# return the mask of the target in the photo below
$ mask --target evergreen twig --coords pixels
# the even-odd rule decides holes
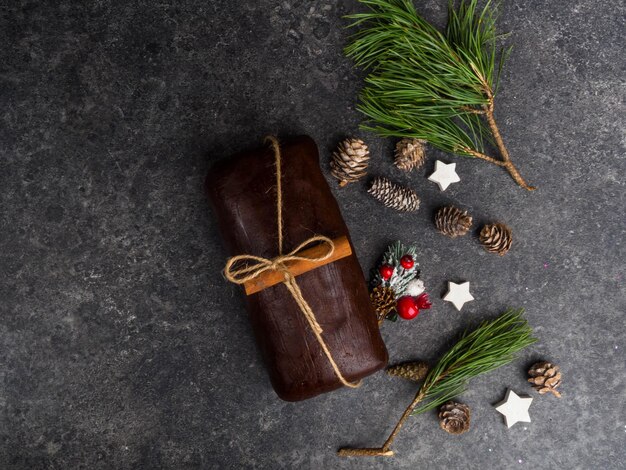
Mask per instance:
[[[387,264],[396,267],[394,274],[389,281],[384,281],[376,269],[373,280],[375,285],[384,285],[392,288],[396,294],[396,299],[403,293],[410,281],[419,277],[419,264],[416,260],[417,256],[417,247],[413,245],[405,245],[398,240],[388,247],[382,258],[383,264]],[[414,258],[415,262],[414,266],[409,269],[402,268],[400,264],[400,259],[405,255],[409,255]]]
[[[438,407],[464,391],[470,379],[509,363],[515,359],[518,352],[536,341],[532,336],[532,331],[526,320],[522,317],[523,309],[510,309],[494,320],[484,322],[472,332],[465,332],[459,340],[438,362],[429,372],[414,399],[407,408],[382,447],[378,448],[352,449],[346,448],[339,451],[340,456],[389,456],[394,454],[389,448],[409,415],[417,415]]]
[[[489,0],[481,11],[477,8],[477,0],[461,0],[458,8],[450,1],[448,11],[448,26],[443,34],[417,13],[411,0],[358,0],[369,8],[368,12],[349,15],[353,22],[351,26],[362,26],[345,50],[346,55],[354,59],[357,65],[369,70],[365,88],[361,91],[359,109],[369,120],[362,127],[384,136],[419,138],[426,140],[443,151],[481,159],[505,168],[519,185],[529,190],[536,189],[527,184],[511,161],[494,118],[494,101],[502,68],[510,49],[498,53],[495,9]],[[496,144],[502,159],[493,158],[485,153],[485,142]]]

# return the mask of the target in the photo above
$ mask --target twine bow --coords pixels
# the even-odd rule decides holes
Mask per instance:
[[[328,237],[317,235],[307,239],[286,255],[282,253],[283,237],[281,170],[281,161],[280,146],[278,140],[274,136],[269,136],[265,139],[271,143],[275,156],[277,187],[277,215],[279,255],[271,259],[245,254],[229,258],[225,266],[224,275],[231,282],[241,285],[259,276],[266,271],[280,271],[284,277],[284,283],[304,315],[315,336],[331,365],[336,375],[343,385],[353,388],[360,386],[360,382],[354,383],[348,382],[342,374],[322,336],[323,330],[316,318],[314,313],[308,303],[304,298],[293,274],[289,269],[288,264],[294,261],[302,261],[319,262],[327,260],[333,255],[335,248],[333,241]],[[325,254],[315,257],[301,255],[304,250],[318,242],[327,248]]]

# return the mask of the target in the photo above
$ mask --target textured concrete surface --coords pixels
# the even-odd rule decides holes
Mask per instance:
[[[0,467],[4,469],[217,468],[624,468],[626,464],[626,412],[624,250],[626,88],[624,59],[626,10],[621,2],[597,1],[504,2],[500,24],[516,45],[503,77],[497,113],[508,146],[523,175],[540,189],[532,194],[521,190],[497,167],[430,151],[427,166],[414,175],[402,174],[391,165],[392,142],[359,131],[355,100],[363,76],[340,53],[348,35],[341,16],[359,9],[355,1],[257,1],[104,2],[4,2],[0,9],[0,314]],[[308,133],[318,141],[326,174],[329,153],[341,137],[359,134],[373,147],[372,174],[383,174],[415,187],[424,203],[415,215],[394,214],[367,197],[364,183],[335,191],[366,272],[388,243],[397,238],[418,243],[425,281],[435,300],[434,309],[412,322],[385,325],[383,332],[393,361],[417,358],[433,360],[462,328],[498,313],[507,305],[523,306],[540,340],[516,363],[474,381],[461,399],[473,408],[471,432],[454,438],[439,430],[434,413],[413,419],[397,439],[394,459],[371,461],[339,459],[334,451],[342,445],[379,445],[414,392],[414,386],[377,374],[357,390],[344,390],[295,405],[279,401],[272,392],[252,338],[240,293],[218,275],[225,257],[201,188],[209,162],[256,143],[268,133]],[[493,407],[509,386],[520,393],[534,393],[525,382],[526,366],[541,357],[560,363],[564,371],[563,399],[537,396],[530,410],[534,422],[507,429]],[[451,241],[435,233],[432,212],[448,201],[469,209],[478,224],[499,219],[512,226],[516,239],[512,251],[502,258],[485,253],[474,235]],[[459,313],[440,300],[447,280],[470,280],[476,300]],[[462,181],[443,193],[426,179],[437,159],[456,162]],[[445,19],[445,1],[427,0],[419,10],[441,25]]]

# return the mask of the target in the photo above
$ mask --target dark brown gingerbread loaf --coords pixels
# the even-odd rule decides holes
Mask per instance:
[[[348,381],[356,381],[384,367],[387,361],[387,351],[381,338],[362,271],[356,256],[352,255],[298,276],[297,283],[324,331],[323,337],[343,375]],[[241,153],[215,164],[206,179],[206,191],[213,207],[224,242],[230,255],[250,254],[270,258],[277,256],[276,181],[273,151],[269,145],[255,150]],[[293,401],[301,400],[339,388],[340,383],[304,317],[284,285],[280,284],[246,297],[250,320],[268,369],[275,392],[283,399]],[[288,252],[313,235],[324,235],[332,239],[349,234],[337,204],[320,169],[317,146],[311,137],[302,136],[281,141],[284,236],[284,251]]]

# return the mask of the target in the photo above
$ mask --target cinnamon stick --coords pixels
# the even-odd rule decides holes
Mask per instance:
[[[295,260],[287,263],[288,270],[295,276],[297,276],[340,259],[351,255],[352,251],[349,240],[345,235],[332,240],[335,247],[332,255],[328,258],[322,261]],[[260,275],[244,284],[245,291],[247,295],[254,294],[274,285],[284,282],[284,275],[279,271],[265,271]],[[316,246],[299,252],[300,256],[313,258],[319,257],[325,253],[327,248],[323,246]]]

